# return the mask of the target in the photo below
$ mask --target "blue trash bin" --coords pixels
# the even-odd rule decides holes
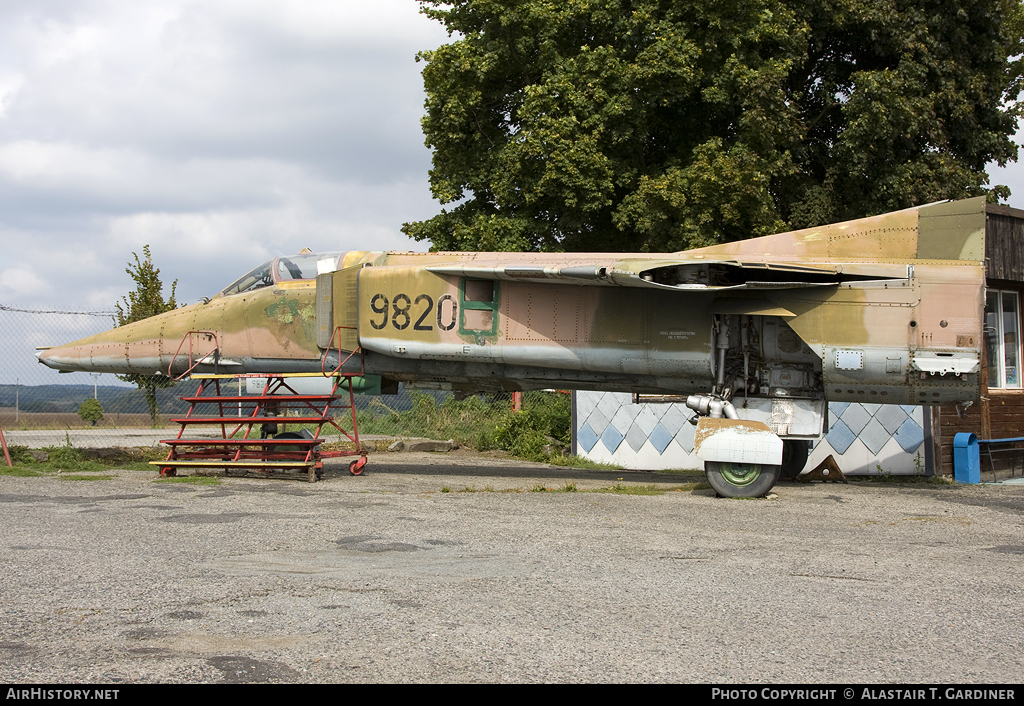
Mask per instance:
[[[974,433],[955,433],[953,445],[954,475],[956,482],[976,484],[980,482],[980,446]]]

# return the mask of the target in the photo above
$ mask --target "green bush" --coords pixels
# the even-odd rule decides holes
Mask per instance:
[[[543,446],[551,444],[566,445],[570,442],[571,412],[571,402],[568,395],[558,393],[530,392],[523,395],[523,409],[519,411],[508,411],[497,425],[495,439],[497,446],[520,458],[539,461],[547,461],[552,454],[545,453]]]
[[[547,436],[546,431],[542,426],[541,416],[526,408],[516,412],[508,412],[496,428],[495,443],[501,448],[515,456],[531,460],[538,460],[543,457],[542,447],[549,442]]]
[[[519,457],[534,460],[547,459],[542,447],[553,442],[564,446],[570,442],[571,402],[568,395],[548,392],[528,392],[523,394],[523,411],[512,412],[510,394],[470,396],[460,400],[451,395],[439,402],[435,396],[413,390],[410,394],[411,408],[402,412],[392,409],[380,398],[371,399],[367,409],[356,412],[360,433],[441,439],[451,438],[460,444],[480,451],[499,448]]]
[[[101,421],[104,417],[104,411],[102,406],[98,399],[92,398],[87,398],[80,406],[77,413],[84,421],[90,422],[94,427],[97,421]]]

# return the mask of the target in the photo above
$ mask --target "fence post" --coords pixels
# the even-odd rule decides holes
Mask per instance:
[[[2,444],[2,448],[4,456],[9,467],[13,467],[13,465],[9,452],[2,428],[0,428],[0,444]]]

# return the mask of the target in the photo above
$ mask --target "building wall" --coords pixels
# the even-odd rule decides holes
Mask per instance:
[[[574,393],[576,453],[596,462],[611,463],[633,470],[699,469],[704,465],[693,453],[694,425],[689,422],[695,413],[681,404],[633,403],[629,393],[579,392]],[[912,474],[925,472],[926,407],[905,405],[880,405],[853,403],[829,403],[829,433],[814,445],[807,468],[811,468],[831,454],[844,473],[870,475],[882,473]]]
[[[941,450],[941,474],[953,476],[953,442],[955,434],[963,432],[975,434],[978,439],[1000,439],[1024,437],[1024,391],[991,389],[983,392],[982,402],[968,407],[944,406],[940,408],[936,439],[937,445]],[[983,462],[983,470],[989,470],[987,462]],[[997,463],[997,468],[1001,468],[1002,464]]]

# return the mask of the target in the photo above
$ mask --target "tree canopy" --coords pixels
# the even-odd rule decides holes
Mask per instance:
[[[159,276],[160,272],[153,264],[149,246],[143,248],[144,260],[140,260],[138,254],[133,252],[134,266],[129,262],[126,272],[136,284],[136,288],[115,304],[117,312],[115,322],[119,327],[175,309],[177,305],[175,296],[177,280],[172,283],[170,297],[165,300],[163,296],[163,286]],[[129,374],[116,376],[120,379],[136,385],[137,389],[144,391],[153,426],[157,425],[158,418],[157,389],[173,386],[174,381],[166,377],[154,375]]]
[[[433,194],[446,208],[429,220],[403,224],[403,232],[440,250],[672,251],[874,214],[944,199],[983,195],[1006,199],[1006,186],[989,187],[985,165],[1015,160],[1016,99],[1021,89],[1021,0],[420,0],[423,13],[445,24],[454,41],[420,55],[427,97],[423,129],[434,158],[429,180]]]

